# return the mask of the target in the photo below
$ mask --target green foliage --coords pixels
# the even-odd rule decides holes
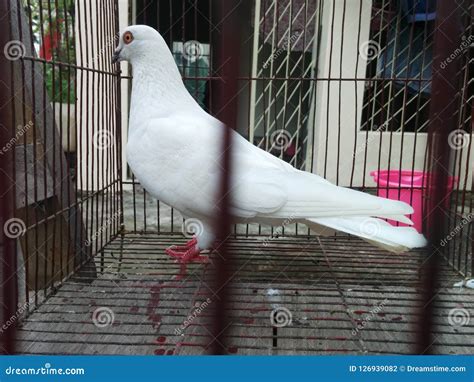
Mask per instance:
[[[23,0],[25,10],[31,20],[35,48],[38,55],[44,39],[58,35],[60,36],[60,43],[53,49],[51,61],[45,64],[45,83],[49,97],[52,102],[68,103],[74,103],[76,98],[74,85],[75,73],[75,69],[65,65],[60,65],[51,63],[76,64],[75,43],[75,4],[74,0]]]
[[[76,98],[74,85],[75,73],[71,70],[70,78],[68,73],[69,69],[68,68],[64,69],[57,66],[47,65],[46,70],[45,82],[49,97],[52,102],[67,103],[74,103]],[[70,79],[70,83],[68,80]]]

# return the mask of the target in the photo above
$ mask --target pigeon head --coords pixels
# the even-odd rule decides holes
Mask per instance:
[[[149,26],[141,25],[132,25],[121,31],[117,47],[113,56],[113,62],[126,61],[133,66],[132,95],[132,104],[140,105],[132,109],[136,115],[145,114],[150,111],[163,110],[167,112],[173,108],[184,103],[196,103],[184,85],[180,71],[168,46],[159,32]]]
[[[122,61],[127,61],[133,64],[134,61],[141,59],[149,59],[151,53],[161,52],[166,45],[166,44],[160,34],[154,29],[145,25],[134,25],[126,28],[120,33],[119,43],[114,53],[112,62],[114,63]]]

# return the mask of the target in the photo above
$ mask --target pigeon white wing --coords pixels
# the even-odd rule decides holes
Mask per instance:
[[[297,219],[344,216],[367,216],[386,217],[409,223],[409,219],[403,216],[414,212],[410,206],[401,202],[380,198],[354,190],[336,186],[317,175],[295,169],[289,164],[254,146],[237,133],[233,132],[232,149],[231,208],[236,217],[259,217],[284,219],[291,216]],[[183,202],[189,210],[202,216],[212,216],[215,212],[215,200],[218,196],[222,162],[222,150],[223,124],[206,114],[190,116],[183,113],[178,116],[149,120],[144,131],[137,129],[134,134],[138,134],[143,146],[136,148],[131,163],[135,171],[142,170],[144,181],[152,186],[167,188],[168,195],[155,195],[166,201],[172,198]],[[151,178],[151,171],[156,171]],[[153,178],[153,182],[146,181]]]
[[[413,212],[412,207],[402,202],[385,199],[351,189],[336,186],[317,175],[297,170],[275,157],[262,155],[259,149],[247,142],[246,143],[251,150],[239,150],[234,156],[234,180],[235,184],[232,190],[234,207],[246,211],[253,211],[255,217],[284,219],[290,217],[298,219],[345,216],[371,216],[389,218],[409,224],[412,222],[404,216]]]
[[[296,221],[304,221],[311,225],[328,227],[356,235],[370,241],[359,228],[361,221],[368,218],[388,218],[408,224],[412,223],[405,215],[413,213],[412,207],[405,203],[381,198],[351,189],[336,186],[314,174],[297,170],[287,163],[256,147],[234,132],[232,142],[231,213],[237,218],[266,222],[277,221],[290,218]],[[191,117],[184,113],[178,116],[150,120],[146,132],[142,132],[140,142],[146,142],[144,147],[137,148],[134,161],[141,163],[133,171],[142,167],[143,176],[136,174],[138,178],[146,178],[150,192],[160,199],[174,206],[187,215],[213,218],[218,210],[216,204],[219,194],[220,177],[222,172],[222,149],[223,125],[208,115],[198,114]],[[394,251],[405,250],[405,242],[385,240],[384,236],[390,233],[390,228],[383,224],[382,237],[373,240]],[[417,233],[413,228],[403,230],[404,235]],[[153,182],[149,182],[151,169],[155,171]],[[417,235],[414,242],[421,243]]]

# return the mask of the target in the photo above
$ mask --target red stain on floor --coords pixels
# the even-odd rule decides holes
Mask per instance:
[[[156,341],[158,343],[162,343],[166,342],[166,337],[162,336],[161,336],[157,338]]]
[[[268,310],[266,306],[259,306],[251,308],[248,310],[252,313],[255,313],[264,312]]]
[[[161,286],[157,285],[150,288],[150,292],[151,296],[148,303],[146,311],[148,318],[152,323],[153,328],[158,329],[161,323],[161,315],[157,314],[156,311],[160,303]]]
[[[233,354],[237,353],[238,351],[238,347],[234,346],[230,346],[232,347],[228,347],[228,353]]]
[[[157,355],[164,355],[165,353],[165,349],[156,349],[155,351],[154,349],[154,354]]]

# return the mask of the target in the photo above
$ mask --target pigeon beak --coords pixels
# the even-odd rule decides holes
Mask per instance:
[[[120,55],[121,51],[122,50],[116,50],[113,55],[112,58],[112,64],[116,64],[116,63],[121,61],[122,60]]]

